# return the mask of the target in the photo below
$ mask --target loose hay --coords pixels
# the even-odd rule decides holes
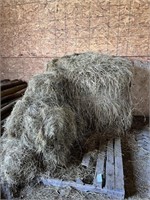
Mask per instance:
[[[33,77],[22,99],[17,102],[10,116],[7,120],[5,126],[5,136],[6,144],[3,145],[3,150],[1,154],[2,163],[0,176],[10,184],[26,182],[31,180],[42,171],[49,171],[49,174],[56,173],[58,166],[66,167],[71,151],[72,146],[76,143],[82,148],[82,142],[89,136],[91,131],[99,133],[108,134],[117,134],[123,133],[130,128],[132,119],[131,110],[130,85],[132,74],[130,70],[132,63],[125,59],[91,53],[85,53],[83,54],[68,56],[51,61],[47,67],[47,72]]]
[[[34,178],[38,167],[37,160],[36,152],[33,151],[24,146],[20,141],[14,138],[8,138],[3,145],[3,150],[2,157],[3,155],[3,160],[1,160],[1,169],[3,173],[3,177],[1,178],[5,178],[5,182],[6,181],[11,185],[15,185],[24,183],[24,181],[28,182]]]
[[[90,152],[90,156],[91,156],[90,162],[88,168],[84,167],[81,163],[75,165],[71,165],[66,168],[68,169],[61,167],[57,167],[53,173],[49,172],[51,171],[44,172],[46,173],[41,173],[41,176],[47,178],[52,177],[50,178],[55,178],[60,179],[66,181],[76,181],[78,179],[82,180],[84,183],[88,184],[92,184],[93,179],[95,172],[96,166],[97,156],[99,152],[98,150],[94,150],[93,152]]]

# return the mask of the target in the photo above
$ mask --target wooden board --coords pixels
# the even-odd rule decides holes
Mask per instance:
[[[86,167],[90,166],[89,165],[90,159],[91,157],[89,153],[86,153],[83,158],[82,161],[82,163],[81,164]]]
[[[113,142],[115,142],[114,147],[114,151],[115,167],[115,182],[114,187],[115,185],[115,189],[123,191],[124,189],[124,182],[123,167],[122,155],[121,150],[121,143],[120,139],[117,139]]]
[[[109,141],[107,146],[107,150],[106,165],[106,188],[109,189],[114,189],[114,154],[113,141]]]
[[[98,187],[102,188],[103,179],[104,173],[104,166],[105,152],[103,151],[98,154],[98,155],[96,167],[95,173],[94,182],[93,182],[96,187]]]

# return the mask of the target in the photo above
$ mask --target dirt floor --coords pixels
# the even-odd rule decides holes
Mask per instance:
[[[125,135],[122,139],[122,146],[123,162],[125,179],[125,183],[126,199],[131,200],[146,199],[144,200],[150,199],[150,137],[149,118],[140,117],[136,117],[133,121],[133,125],[129,135]],[[28,200],[55,200],[53,199],[62,200],[101,200],[105,200],[110,199],[99,194],[86,193],[77,191],[73,188],[69,187],[65,189],[62,189],[54,187],[47,187],[36,183],[26,187],[21,193],[20,197],[15,200],[21,199]]]

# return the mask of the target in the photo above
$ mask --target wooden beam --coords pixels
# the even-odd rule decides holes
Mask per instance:
[[[2,85],[4,83],[10,82],[10,79],[4,79],[0,81]]]
[[[124,199],[124,194],[123,196],[122,191],[118,190],[113,190],[104,188],[102,189],[99,187],[95,187],[94,185],[86,184],[82,184],[72,181],[63,181],[58,179],[54,179],[50,178],[48,179],[41,177],[36,179],[38,180],[37,181],[42,183],[47,186],[53,186],[63,188],[65,188],[69,186],[70,187],[72,187],[83,192],[92,192],[104,194],[111,198],[112,199]]]
[[[13,94],[11,94],[7,96],[1,98],[1,104],[5,103],[20,97],[23,96],[23,95],[26,90],[26,88],[23,89]]]
[[[28,84],[24,81],[20,80],[16,81],[11,81],[1,85],[1,91],[11,88],[15,86],[17,86],[23,84]]]
[[[5,90],[1,92],[1,97],[4,97],[14,93],[18,91],[27,87],[27,84],[21,84],[23,85],[16,86],[9,89]]]

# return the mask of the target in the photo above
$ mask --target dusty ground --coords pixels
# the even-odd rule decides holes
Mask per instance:
[[[125,181],[126,199],[131,200],[146,199],[144,200],[150,199],[150,129],[148,128],[149,124],[149,119],[147,119],[140,117],[135,119],[134,118],[133,126],[130,135],[124,136],[122,140],[123,152],[123,159],[124,169]],[[108,198],[98,194],[87,193],[83,193],[69,187],[66,189],[62,189],[51,187],[47,187],[40,185],[36,184],[31,186],[26,187],[21,193],[20,198],[15,200],[23,199],[26,200],[55,200],[53,199],[62,200],[107,200]]]

